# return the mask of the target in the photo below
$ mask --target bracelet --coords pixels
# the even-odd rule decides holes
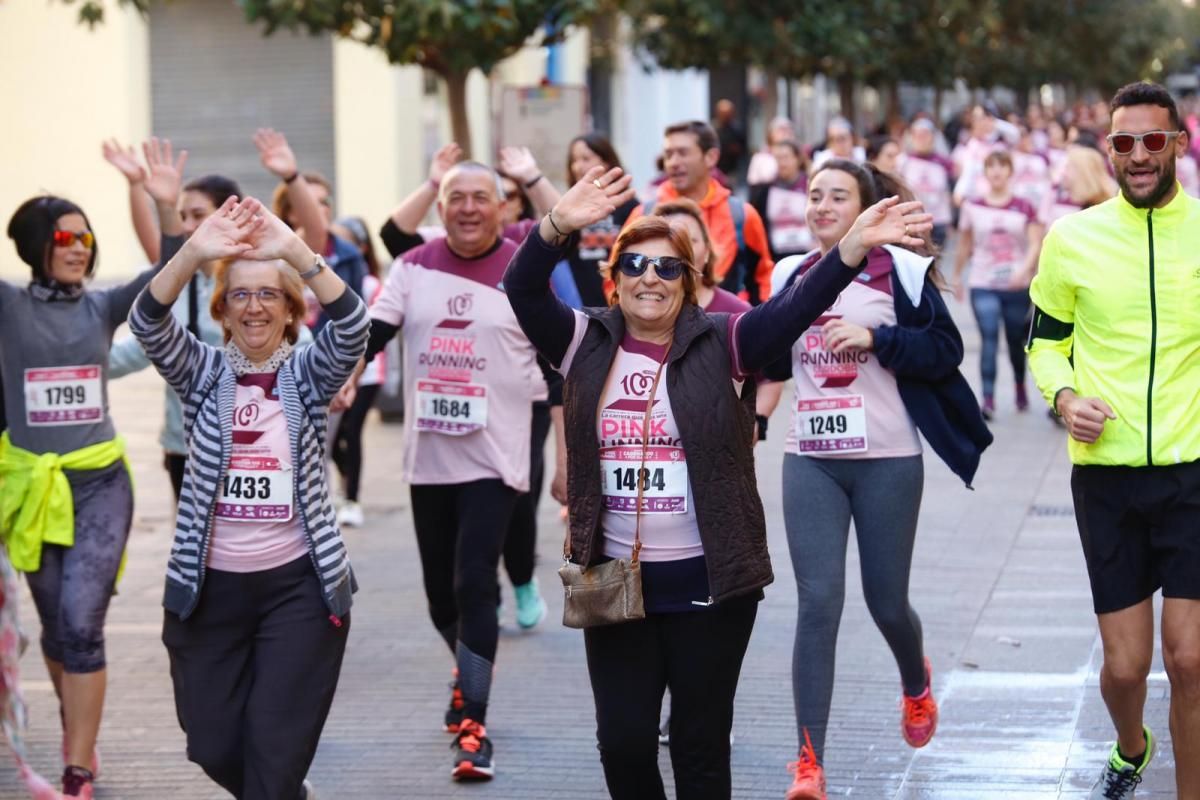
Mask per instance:
[[[312,268],[304,272],[298,274],[301,279],[306,281],[314,277],[327,267],[325,260],[321,255],[314,255],[314,263]]]
[[[530,189],[545,177],[540,173],[535,177],[528,181],[523,184],[524,189]]]
[[[555,222],[552,213],[552,209],[546,213],[547,218],[558,236],[564,238],[564,239],[568,237],[568,234],[564,233],[558,226]]]
[[[298,171],[283,179],[284,183],[289,185],[296,181],[300,177],[300,173]]]

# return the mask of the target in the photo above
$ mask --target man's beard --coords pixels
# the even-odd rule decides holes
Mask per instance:
[[[1161,168],[1161,173],[1157,182],[1148,194],[1141,198],[1135,197],[1126,180],[1125,172],[1117,171],[1117,179],[1123,195],[1127,202],[1132,206],[1139,209],[1154,208],[1169,194],[1175,183],[1176,177],[1175,163],[1173,159],[1168,159],[1167,163]]]

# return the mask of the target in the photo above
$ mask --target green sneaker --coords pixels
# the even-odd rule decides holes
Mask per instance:
[[[1089,800],[1122,800],[1133,797],[1137,786],[1142,782],[1144,772],[1151,761],[1155,752],[1156,741],[1148,726],[1143,726],[1146,751],[1140,765],[1132,764],[1121,758],[1117,744],[1114,744],[1101,776],[1089,796]]]
[[[516,620],[520,627],[527,630],[535,627],[544,619],[547,613],[547,607],[539,592],[536,577],[528,583],[514,587],[517,608],[516,613]]]

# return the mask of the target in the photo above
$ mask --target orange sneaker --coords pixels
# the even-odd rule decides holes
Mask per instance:
[[[470,719],[464,719],[454,742],[450,747],[454,750],[452,778],[456,780],[489,780],[494,777],[495,769],[492,744],[486,733],[485,726]]]
[[[449,705],[444,716],[444,731],[453,734],[457,734],[462,723],[464,712],[464,698],[458,680],[458,670],[453,669],[454,681],[450,684],[451,694]]]
[[[915,698],[902,693],[901,707],[902,711],[901,729],[904,740],[913,748],[921,748],[930,741],[936,730],[938,719],[938,706],[932,694],[932,671],[930,662],[927,657],[924,662],[927,679],[926,687],[923,693]]]
[[[788,764],[788,770],[794,774],[793,782],[786,795],[786,800],[826,800],[826,782],[823,769],[817,760],[807,729],[804,729],[805,745],[801,750],[797,761]]]

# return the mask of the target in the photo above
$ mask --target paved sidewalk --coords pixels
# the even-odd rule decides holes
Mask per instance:
[[[893,660],[865,610],[852,546],[826,766],[831,796],[981,800],[992,798],[1084,798],[1107,752],[1111,730],[1097,690],[1097,634],[1072,516],[1063,434],[1040,413],[1015,414],[1010,391],[998,397],[997,443],[986,455],[973,493],[968,491],[930,454],[913,578],[913,602],[922,618],[942,710],[939,734],[925,750],[913,752],[898,732],[898,678]],[[580,633],[560,627],[561,601],[555,570],[562,534],[550,502],[543,506],[538,575],[551,607],[551,619],[532,635],[516,632],[508,588],[489,730],[495,742],[499,776],[489,785],[457,786],[450,781],[449,737],[439,731],[452,662],[427,619],[405,488],[394,479],[401,429],[372,421],[368,430],[365,500],[370,523],[346,536],[362,589],[355,600],[351,641],[337,699],[311,774],[323,798],[605,798]],[[109,617],[110,690],[101,740],[105,767],[95,796],[107,800],[224,798],[184,756],[183,740],[174,715],[165,654],[159,639],[163,567],[170,539],[170,491],[156,440],[162,404],[158,376],[143,374],[111,384],[114,417],[131,444],[139,499],[128,570]],[[734,797],[782,798],[790,779],[784,766],[797,752],[790,683],[795,594],[779,505],[783,410],[772,423],[773,438],[759,455],[759,480],[767,512],[776,577],[762,606],[740,685],[735,726]],[[24,662],[34,764],[53,779],[60,772],[57,708],[38,655],[36,618],[26,593],[23,614],[33,641]],[[1174,794],[1165,679],[1157,654],[1147,716],[1162,745],[1138,797],[1170,797]],[[0,798],[23,797],[11,769],[0,770]],[[977,370],[973,352],[965,369]]]

